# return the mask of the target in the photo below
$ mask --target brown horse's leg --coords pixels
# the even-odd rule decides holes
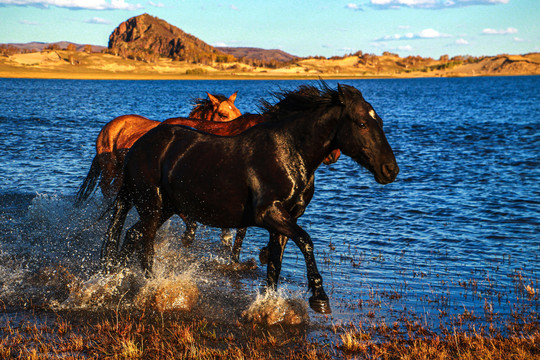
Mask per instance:
[[[305,259],[307,270],[308,283],[313,295],[309,298],[310,307],[315,311],[321,313],[331,313],[328,297],[324,291],[322,278],[317,268],[313,250],[313,244],[311,238],[301,227],[296,224],[296,219],[293,219],[283,208],[280,204],[275,203],[260,212],[263,227],[267,228],[271,233],[275,232],[292,239],[302,252]],[[281,254],[282,250],[276,240],[271,237],[269,245],[269,259],[267,271],[267,286],[276,289],[281,268]]]
[[[247,228],[239,228],[241,229],[237,229],[237,231],[234,243],[232,250],[232,260],[237,263],[239,263],[239,256],[243,241],[247,231]]]

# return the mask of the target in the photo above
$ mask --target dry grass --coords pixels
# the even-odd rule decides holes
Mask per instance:
[[[479,331],[475,329],[465,330],[448,329],[439,334],[432,333],[431,331],[420,326],[413,326],[415,330],[411,330],[411,324],[406,324],[409,328],[406,334],[395,330],[400,327],[397,323],[395,328],[389,328],[385,326],[373,326],[370,330],[354,327],[344,331],[340,336],[341,342],[335,345],[344,353],[367,359],[434,359],[438,360],[455,359],[484,359],[488,360],[523,359],[533,359],[540,358],[540,332],[538,328],[528,335],[513,333],[503,336],[499,334],[494,334],[484,330]]]
[[[515,331],[509,326],[507,335],[496,334],[484,329],[446,329],[437,334],[423,327],[413,320],[403,319],[389,327],[379,319],[366,326],[360,324],[336,327],[332,330],[338,335],[336,341],[326,342],[321,339],[309,339],[305,328],[262,327],[257,325],[244,323],[210,323],[206,320],[182,319],[173,314],[155,314],[150,316],[142,313],[135,318],[128,314],[92,314],[93,320],[82,320],[75,314],[66,314],[47,325],[34,321],[25,321],[17,324],[9,319],[0,324],[0,358],[5,359],[329,359],[340,358],[393,359],[529,359],[540,358],[540,332],[537,325],[526,334]]]

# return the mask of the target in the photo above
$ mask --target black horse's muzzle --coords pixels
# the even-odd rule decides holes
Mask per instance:
[[[396,162],[392,162],[386,163],[381,166],[380,172],[378,176],[375,176],[377,182],[381,184],[387,184],[393,182],[396,178],[399,172],[399,168]]]

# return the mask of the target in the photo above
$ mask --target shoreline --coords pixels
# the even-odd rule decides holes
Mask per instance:
[[[21,79],[66,80],[100,80],[109,81],[113,80],[142,81],[177,81],[186,80],[207,81],[218,80],[222,81],[243,80],[330,80],[368,80],[391,79],[410,79],[433,78],[468,78],[491,77],[513,77],[540,76],[537,74],[501,74],[461,75],[449,74],[448,76],[433,74],[421,76],[419,75],[408,76],[386,75],[346,75],[338,76],[330,74],[321,74],[317,76],[310,76],[302,75],[296,76],[284,74],[282,75],[221,75],[188,75],[180,74],[176,75],[164,74],[127,74],[123,73],[115,74],[108,74],[102,73],[98,74],[84,73],[79,73],[75,74],[69,73],[47,72],[44,73],[36,72],[12,73],[6,72],[0,72],[0,79]]]

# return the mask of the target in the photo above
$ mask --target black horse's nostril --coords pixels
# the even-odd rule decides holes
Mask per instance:
[[[385,177],[389,179],[394,179],[397,175],[399,173],[399,169],[398,165],[394,162],[390,163],[384,164],[382,166],[382,172]]]

